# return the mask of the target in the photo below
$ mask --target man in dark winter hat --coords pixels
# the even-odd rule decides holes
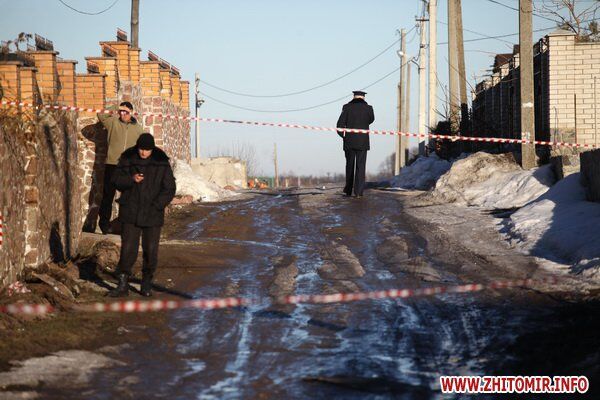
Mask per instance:
[[[367,151],[370,149],[369,135],[365,133],[353,133],[342,130],[338,130],[338,135],[343,138],[343,149],[345,153],[346,163],[346,184],[344,190],[345,196],[351,196],[353,192],[356,197],[362,197],[365,184],[366,164]],[[363,91],[353,91],[353,98],[349,103],[345,104],[337,123],[337,128],[359,129],[368,130],[370,125],[374,120],[374,112],[372,107],[364,100],[366,93]]]
[[[121,197],[117,200],[119,204],[119,221],[122,225],[121,238],[122,242],[119,262],[117,267],[118,281],[118,287],[109,292],[110,297],[128,296],[128,281],[134,264],[137,259],[140,237],[142,241],[143,257],[141,294],[147,297],[151,296],[152,281],[158,259],[158,248],[161,228],[164,223],[164,210],[174,197],[176,190],[176,185],[169,159],[163,150],[155,146],[153,135],[144,132],[137,140],[136,145],[126,150],[121,155],[113,179],[113,184],[121,193]]]

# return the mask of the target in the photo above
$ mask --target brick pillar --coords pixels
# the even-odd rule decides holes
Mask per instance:
[[[190,107],[189,106],[189,89],[190,85],[189,81],[181,81],[181,96],[182,98],[181,103],[181,107],[189,112]]]
[[[180,106],[181,106],[181,89],[180,76],[177,74],[170,74],[172,92],[171,95],[171,100],[175,105]]]
[[[76,85],[77,91],[76,98],[78,107],[101,109],[105,108],[106,102],[106,91],[105,82],[106,76],[103,74],[76,74]]]
[[[137,48],[129,48],[129,58],[130,80],[135,84],[140,84],[140,55],[141,49]]]
[[[98,73],[102,74],[106,76],[105,81],[106,93],[106,97],[107,101],[116,101],[118,96],[117,96],[119,84],[117,73],[117,59],[113,57],[87,57],[85,58],[88,63],[94,63],[98,69]]]
[[[115,41],[113,42],[100,42],[101,46],[107,46],[114,50],[116,54],[118,77],[119,81],[127,80],[127,81],[131,80],[130,67],[130,56],[129,52],[130,46],[129,42],[123,41]]]
[[[37,71],[35,67],[20,67],[19,70],[20,96],[20,100],[34,105],[37,101],[36,72]]]
[[[57,67],[59,82],[59,88],[57,101],[62,104],[74,106],[76,103],[75,74],[76,74],[75,67],[78,61],[68,60],[57,61]]]
[[[44,103],[52,103],[56,102],[58,95],[58,87],[57,56],[58,52],[52,51],[32,51],[28,53],[33,57],[37,71],[37,80],[39,89]]]
[[[3,99],[11,101],[19,101],[21,97],[20,88],[20,80],[19,67],[22,63],[15,61],[9,61],[0,63],[0,85],[3,91]]]
[[[160,96],[161,85],[160,76],[160,69],[159,62],[155,61],[140,61],[140,84],[142,88],[142,93],[144,97],[149,96]]]
[[[170,100],[171,98],[172,92],[170,75],[170,71],[166,69],[161,68],[159,72],[160,74],[160,79],[161,85],[160,96],[165,99]]]

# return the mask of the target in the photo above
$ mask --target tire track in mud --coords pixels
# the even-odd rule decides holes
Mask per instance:
[[[419,299],[370,301],[340,304],[314,305],[310,304],[288,305],[259,304],[250,307],[217,311],[179,310],[170,315],[170,327],[175,332],[174,365],[185,364],[165,373],[169,388],[137,387],[139,393],[168,393],[175,397],[216,399],[243,398],[403,398],[435,396],[439,374],[473,374],[489,372],[518,334],[515,330],[529,314],[526,310],[520,313],[512,310],[522,296],[504,297],[493,293],[485,296],[445,295]],[[402,211],[404,200],[392,194],[372,192],[362,200],[347,199],[330,193],[283,197],[263,196],[212,206],[209,213],[204,211],[183,230],[165,243],[199,257],[213,257],[217,267],[197,281],[185,282],[200,297],[240,296],[277,298],[284,295],[344,292],[427,285],[431,282],[459,282],[468,266],[481,261],[465,250],[452,251],[436,232],[429,232]]]

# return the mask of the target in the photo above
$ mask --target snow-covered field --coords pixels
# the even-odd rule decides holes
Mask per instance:
[[[184,161],[180,160],[175,160],[173,169],[177,184],[177,195],[188,195],[192,196],[194,201],[213,202],[225,200],[231,197],[239,195],[238,193],[224,189],[210,182],[208,182],[203,179],[192,170],[191,166]]]
[[[597,231],[600,224],[600,204],[586,201],[584,187],[580,184],[580,174],[574,174],[556,183],[554,175],[549,165],[530,170],[522,170],[510,154],[495,155],[479,152],[449,163],[436,157],[420,158],[391,180],[392,186],[407,188],[423,189],[426,185],[418,185],[417,182],[434,182],[435,187],[427,195],[436,202],[453,203],[489,210],[519,209],[511,215],[498,221],[497,229],[514,246],[527,253],[549,261],[549,265],[558,263],[570,266],[573,273],[580,273],[590,279],[600,282],[600,236]]]

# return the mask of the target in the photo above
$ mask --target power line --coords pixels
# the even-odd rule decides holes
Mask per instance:
[[[329,85],[340,80],[366,66],[385,53],[399,42],[400,39],[397,39],[378,54],[350,71],[329,81],[307,89],[288,93],[269,95],[258,95],[247,93],[239,92],[223,88],[203,80],[201,82],[211,87],[220,91],[239,96],[255,98],[270,98],[287,97],[301,94],[309,92]],[[416,28],[414,27],[408,31],[409,33]]]
[[[103,10],[96,12],[88,12],[79,10],[73,7],[66,3],[62,0],[57,0],[61,3],[68,8],[78,13],[92,16],[101,14],[111,9],[119,0],[115,0],[112,4]]]
[[[223,101],[213,97],[203,92],[200,92],[203,96],[216,102],[230,107],[248,111],[266,113],[282,113],[304,111],[313,109],[338,102],[348,97],[348,95],[345,95],[330,101],[323,103],[307,107],[293,109],[277,110],[271,110],[257,109],[241,106]],[[361,90],[365,90],[377,84],[392,75],[399,71],[400,67],[396,67],[396,68],[375,81],[366,86],[362,87]],[[407,61],[402,65],[406,64],[411,61]]]
[[[488,35],[475,31],[463,28],[463,31],[465,31],[479,35],[485,38],[498,40],[499,41],[513,45],[512,44],[514,43],[509,42],[509,41],[498,38],[492,37]],[[448,25],[446,22],[440,21],[438,19],[438,23],[446,25]]]
[[[500,2],[496,0],[485,0],[487,1],[515,11],[520,12],[519,8],[513,7]],[[557,23],[558,21],[548,17],[532,12],[532,15],[536,16],[543,19]]]
[[[489,36],[480,38],[470,39],[466,39],[462,41],[464,42],[474,42],[486,40],[504,38],[508,37],[517,36],[520,34],[518,33],[514,33],[510,34],[506,34],[494,36]],[[548,28],[543,28],[535,30],[532,31],[534,32],[539,32],[546,31],[554,29],[556,29],[556,27],[552,27]],[[441,45],[448,44],[448,42],[439,42],[436,44]]]

